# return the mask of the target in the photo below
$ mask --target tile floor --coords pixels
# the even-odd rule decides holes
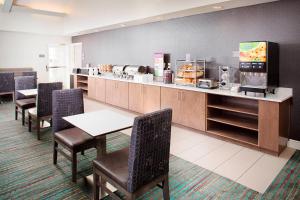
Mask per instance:
[[[191,162],[204,168],[235,181],[252,189],[261,193],[264,193],[268,187],[295,151],[294,149],[288,148],[278,157],[267,154],[231,143],[216,139],[202,134],[198,132],[175,126],[172,126],[171,147],[171,153],[174,155]],[[85,112],[95,111],[101,109],[111,109],[129,116],[135,116],[134,114],[91,100],[85,98]],[[129,135],[131,134],[131,130],[129,129],[121,132]]]

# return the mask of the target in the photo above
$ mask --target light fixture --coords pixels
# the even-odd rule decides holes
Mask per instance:
[[[127,26],[124,24],[119,25],[122,27],[123,27]]]
[[[219,10],[224,8],[221,6],[213,6],[213,9]]]

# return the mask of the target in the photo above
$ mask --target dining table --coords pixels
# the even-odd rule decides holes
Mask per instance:
[[[134,117],[128,116],[124,114],[121,114],[115,111],[104,109],[96,111],[90,112],[69,116],[63,117],[63,119],[78,128],[85,132],[94,138],[96,142],[97,155],[97,159],[101,159],[103,155],[107,153],[106,144],[106,135],[110,134],[127,129],[132,128],[134,121]],[[86,179],[88,183],[93,183],[93,176],[89,175]],[[103,192],[101,196],[104,196]]]
[[[27,97],[30,96],[37,96],[38,92],[37,89],[26,89],[22,90],[18,90],[16,91],[22,94]]]

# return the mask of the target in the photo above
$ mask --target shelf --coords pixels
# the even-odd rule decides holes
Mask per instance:
[[[255,131],[258,131],[258,124],[257,119],[248,118],[231,115],[226,114],[226,115],[213,116],[207,117],[207,121],[208,120],[225,124],[242,128]]]
[[[241,107],[240,105],[226,104],[228,105],[216,104],[209,104],[208,106],[209,108],[213,108],[223,110],[230,111],[238,113],[248,114],[249,115],[258,116],[258,112],[257,108],[249,107]]]
[[[88,91],[88,87],[80,86],[76,87],[79,88],[83,90]]]
[[[222,126],[219,127],[215,126],[207,129],[207,132],[212,134],[226,138],[232,140],[243,143],[253,146],[258,147],[258,135],[250,132],[246,130],[245,131],[241,130],[237,130]]]
[[[77,80],[78,83],[81,83],[88,84],[88,80]]]

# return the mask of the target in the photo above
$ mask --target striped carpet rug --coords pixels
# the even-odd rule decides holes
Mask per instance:
[[[0,104],[0,199],[89,199],[91,192],[89,188],[84,182],[82,178],[78,179],[78,184],[71,183],[71,173],[70,162],[60,155],[58,158],[58,166],[52,165],[52,139],[50,130],[46,130],[42,135],[41,140],[37,142],[35,133],[29,133],[26,127],[22,127],[21,121],[14,121],[13,105],[10,103]],[[244,186],[184,160],[174,156],[170,156],[170,191],[171,199],[300,199],[300,153],[298,150],[292,157],[264,194],[260,194]],[[79,156],[79,165],[78,163],[79,176],[84,177],[92,172],[91,163],[97,154],[93,149],[86,151],[85,156]],[[129,137],[121,133],[116,133],[108,136],[107,140],[107,148],[109,152],[123,148],[129,145]],[[162,199],[162,193],[160,189],[155,188],[138,199]],[[111,199],[107,196],[106,200]]]

